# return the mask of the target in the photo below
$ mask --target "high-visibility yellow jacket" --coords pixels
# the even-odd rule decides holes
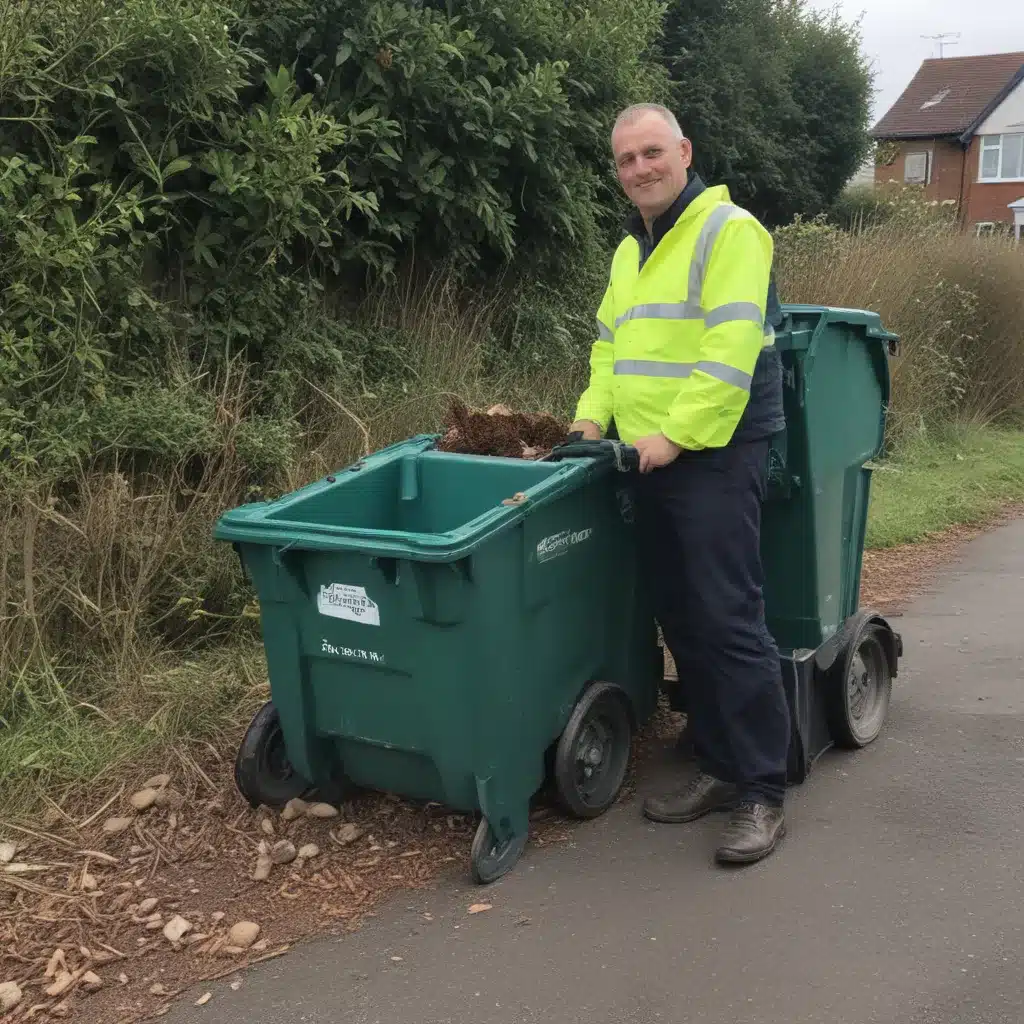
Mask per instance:
[[[597,339],[592,346],[590,383],[577,405],[576,419],[594,421],[605,431],[613,417],[620,439],[629,444],[644,436],[661,433],[686,450],[721,447],[731,440],[747,404],[755,365],[764,347],[774,344],[774,332],[766,320],[766,306],[773,254],[772,236],[751,214],[732,204],[726,186],[707,188],[689,203],[641,267],[639,242],[631,235],[624,239],[614,255],[608,286],[597,315]]]

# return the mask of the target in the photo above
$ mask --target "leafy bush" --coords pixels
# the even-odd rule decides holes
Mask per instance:
[[[590,239],[596,224],[608,229],[617,206],[607,149],[607,133],[616,109],[630,101],[663,93],[664,74],[645,57],[660,25],[660,8],[654,0],[563,5],[544,0],[513,0],[500,6],[475,0],[460,4],[453,19],[448,4],[424,5],[368,0],[294,0],[289,4],[268,6],[265,17],[274,27],[260,38],[275,63],[297,64],[299,78],[328,109],[338,113],[371,110],[395,127],[384,145],[365,132],[353,180],[357,187],[374,190],[380,203],[379,238],[411,244],[426,255],[451,257],[467,265],[528,251],[564,252],[570,242]]]
[[[169,386],[168,352],[186,379],[199,367],[222,376],[240,358],[252,386],[251,411],[292,421],[310,397],[310,378],[341,387],[385,373],[381,358],[392,348],[364,344],[350,309],[376,278],[410,262],[443,263],[469,283],[507,271],[510,295],[532,294],[530,281],[570,264],[589,282],[616,231],[621,204],[606,153],[608,124],[618,106],[659,92],[666,76],[647,56],[661,21],[656,0],[560,6],[546,0],[515,0],[502,8],[467,2],[453,18],[445,5],[339,0],[125,0],[114,13],[104,0],[24,0],[5,6],[0,21],[5,58],[0,87],[6,133],[0,152],[0,448],[12,463],[56,474],[110,443],[112,412],[96,414],[103,402]],[[495,357],[523,351],[522,315],[495,322]],[[146,435],[127,427],[112,432],[154,454],[166,454],[167,434]],[[172,435],[186,445],[205,434],[184,429]],[[325,316],[326,292],[341,298]],[[174,415],[189,422],[188,400]]]

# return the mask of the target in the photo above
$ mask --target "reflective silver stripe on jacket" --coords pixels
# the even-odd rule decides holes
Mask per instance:
[[[687,378],[695,371],[700,371],[714,378],[746,391],[750,391],[752,376],[740,370],[717,361],[703,361],[687,363],[653,361],[654,360],[619,360],[614,365],[614,375],[620,375],[671,378]]]
[[[699,305],[688,302],[640,304],[630,309],[616,320],[616,329],[632,319],[702,320],[707,330],[731,322],[750,322],[763,327],[765,348],[774,345],[775,333],[771,324],[764,320],[756,303],[747,302],[727,303],[706,312]],[[609,330],[599,322],[599,333],[602,340],[615,340],[611,331],[607,338],[601,331]]]
[[[697,240],[689,270],[688,295],[691,300],[699,304],[709,258],[719,235],[727,222],[735,217],[750,217],[751,215],[735,205],[725,204],[715,208],[705,221]]]
[[[699,304],[687,302],[655,303],[642,304],[632,307],[616,320],[616,329],[629,320],[638,319],[693,320],[704,320],[704,312]]]
[[[757,304],[750,302],[730,302],[717,307],[705,313],[704,318],[705,328],[710,329],[725,323],[743,321],[752,322],[758,326],[763,326],[765,321]]]
[[[597,319],[598,333],[599,340],[605,341],[614,342],[614,332],[599,319]]]
[[[696,243],[689,271],[688,292],[690,298],[685,302],[640,304],[629,309],[615,320],[616,329],[633,319],[659,319],[684,321],[703,320],[706,330],[731,322],[751,322],[764,327],[765,347],[773,346],[775,338],[774,329],[764,320],[756,303],[744,302],[727,303],[708,311],[704,310],[699,301],[701,295],[709,256],[723,227],[734,217],[749,217],[753,215],[731,204],[725,204],[714,209],[704,223]]]

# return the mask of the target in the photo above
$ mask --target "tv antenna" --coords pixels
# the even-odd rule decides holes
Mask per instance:
[[[932,40],[938,44],[939,52],[939,59],[944,59],[944,47],[957,45],[962,33],[958,32],[954,33],[947,32],[934,35],[922,35],[922,38]]]

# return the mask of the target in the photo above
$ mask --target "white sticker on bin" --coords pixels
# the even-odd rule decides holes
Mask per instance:
[[[542,563],[564,555],[573,547],[590,539],[593,533],[593,527],[575,531],[565,530],[541,540],[537,545],[536,553],[538,562]]]
[[[380,614],[379,607],[367,594],[364,587],[336,583],[320,586],[317,602],[318,610],[322,615],[374,626],[380,626]]]
[[[321,653],[370,662],[376,664],[382,664],[385,660],[384,655],[378,652],[333,645],[323,638],[321,649]]]

